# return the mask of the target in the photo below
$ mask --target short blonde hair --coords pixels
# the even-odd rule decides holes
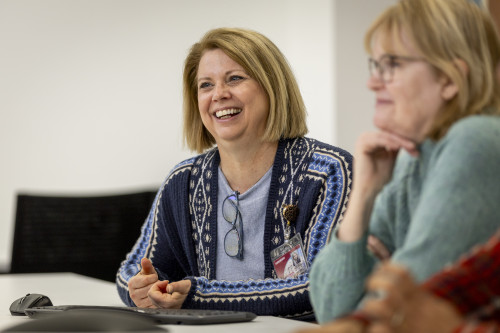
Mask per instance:
[[[427,135],[431,138],[437,140],[444,136],[453,123],[460,119],[469,115],[489,113],[500,114],[500,92],[499,85],[496,75],[496,68],[500,60],[500,45],[495,26],[489,14],[486,10],[466,0],[402,0],[389,8],[374,22],[365,35],[365,47],[368,52],[372,53],[372,45],[375,35],[381,33],[385,39],[386,47],[394,47],[396,43],[402,44],[402,32],[409,37],[413,44],[421,53],[423,58],[434,67],[437,72],[443,74],[458,86],[458,92],[454,98],[450,100],[435,121],[433,127]],[[457,64],[457,60],[464,61],[468,68],[466,74]]]
[[[306,110],[296,79],[286,59],[279,49],[266,37],[254,31],[238,28],[218,28],[207,32],[200,41],[192,46],[184,64],[183,85],[184,140],[190,150],[202,152],[215,144],[214,138],[203,125],[199,111],[197,96],[197,75],[199,63],[205,51],[215,49],[220,49],[236,62],[244,68],[246,72],[262,86],[269,99],[269,115],[263,140],[271,142],[277,141],[281,138],[290,138],[303,136],[307,133]]]

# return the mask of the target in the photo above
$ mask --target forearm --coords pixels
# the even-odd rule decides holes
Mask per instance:
[[[366,247],[366,243],[367,233],[359,241],[350,243],[342,242],[335,238],[322,250],[313,263],[311,270],[310,283],[310,291],[311,299],[317,320],[321,323],[325,323],[354,310],[362,297],[364,292],[364,282],[366,278],[371,272],[375,263],[375,259],[367,254]]]
[[[158,233],[158,229],[157,225],[160,220],[155,218],[155,209],[156,205],[154,205],[146,221],[141,230],[141,234],[131,251],[126,258],[121,264],[117,276],[117,286],[119,295],[123,302],[129,306],[136,306],[130,295],[129,283],[132,279],[138,275],[142,268],[141,261],[144,257],[150,260],[149,264],[153,266],[151,268],[155,275],[155,281],[149,281],[152,283],[158,280],[175,280],[170,278],[169,274],[174,270],[178,272],[177,276],[185,276],[185,273],[181,272],[169,245],[168,240],[164,237],[164,233]],[[162,256],[155,256],[154,253],[162,253]],[[137,302],[135,295],[133,299]],[[138,303],[137,306],[144,306]],[[135,286],[130,287],[135,290]]]
[[[139,241],[135,244],[130,253],[128,253],[126,259],[121,264],[119,268],[116,280],[116,283],[119,295],[123,302],[128,306],[135,306],[135,304],[130,297],[128,285],[129,280],[141,271],[141,259],[147,256],[146,247],[145,245],[149,243],[149,239],[151,239],[152,226],[152,214],[151,212],[141,231],[141,235]]]
[[[129,294],[129,291],[127,283],[119,277],[118,276],[116,283],[117,289],[119,296],[122,301],[126,306],[135,307],[136,305],[132,300]]]
[[[368,230],[370,217],[373,209],[375,198],[375,194],[370,194],[359,189],[355,186],[351,192],[346,213],[338,231],[338,240],[345,242],[354,242],[360,240],[366,232]]]

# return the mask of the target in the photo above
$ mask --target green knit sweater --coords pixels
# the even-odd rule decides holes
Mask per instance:
[[[422,281],[452,262],[476,244],[484,242],[500,227],[500,116],[470,116],[454,124],[445,137],[437,142],[427,141],[420,146],[420,157],[414,158],[405,152],[398,157],[391,180],[378,195],[371,217],[369,232],[379,238],[392,253],[392,261],[405,265],[409,268],[417,280]],[[377,261],[366,249],[367,234],[360,241],[350,243],[342,242],[333,235],[331,241],[320,253],[312,265],[310,280],[310,296],[318,321],[324,323],[355,309],[363,295],[365,279],[372,271]]]

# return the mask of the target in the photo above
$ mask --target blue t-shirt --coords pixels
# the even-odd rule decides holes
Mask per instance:
[[[264,278],[264,249],[263,245],[266,208],[271,180],[272,168],[270,168],[260,180],[245,192],[239,195],[239,209],[243,223],[243,259],[241,260],[227,255],[224,249],[224,239],[226,234],[232,227],[231,223],[227,222],[224,218],[222,212],[222,207],[224,199],[229,195],[234,193],[228,183],[226,178],[219,167],[218,175],[217,249],[216,280],[223,280],[232,281]]]

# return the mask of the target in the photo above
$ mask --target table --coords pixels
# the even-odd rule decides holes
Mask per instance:
[[[54,305],[74,304],[83,305],[98,305],[123,306],[114,283],[96,279],[72,273],[43,273],[41,274],[8,274],[0,275],[0,330],[21,323],[25,320],[36,320],[25,317],[10,316],[9,308],[12,302],[28,293],[39,293],[48,296],[52,301]],[[203,326],[202,331],[198,325],[161,325],[169,329],[170,333],[212,332],[217,333],[240,333],[253,332],[292,333],[300,328],[313,327],[318,325],[309,323],[269,316],[259,316],[253,322]]]

